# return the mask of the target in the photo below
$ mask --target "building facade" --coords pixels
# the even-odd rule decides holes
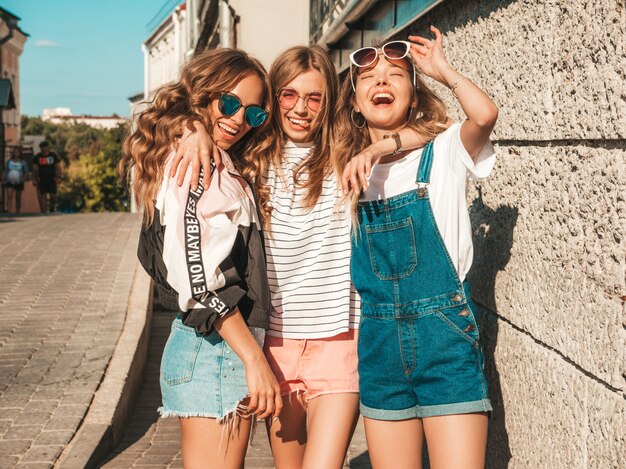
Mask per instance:
[[[11,147],[18,145],[20,138],[20,58],[29,34],[21,30],[19,24],[20,18],[0,6],[0,173],[4,172],[5,162],[10,154]],[[25,197],[24,210],[29,210],[30,206],[28,202],[29,193],[35,190],[27,187]],[[0,193],[0,211],[6,209],[4,202],[4,189]]]
[[[261,2],[254,0],[230,0],[229,4],[237,18],[235,26],[236,47],[244,50],[258,59],[268,70],[276,57],[287,48],[297,45],[307,45],[309,41],[309,0],[265,0]]]
[[[1,69],[0,74],[0,78],[10,81],[12,93],[14,98],[15,107],[11,109],[2,109],[2,122],[5,128],[5,137],[6,145],[15,145],[19,142],[20,134],[20,71],[19,60],[24,48],[28,35],[20,29],[19,24],[20,18],[6,10],[0,7],[0,42],[1,54],[0,63]]]
[[[67,125],[84,124],[95,128],[108,129],[116,128],[119,125],[127,124],[128,120],[117,115],[107,116],[83,115],[74,115],[69,108],[47,108],[43,110],[42,116],[42,120],[56,124],[63,124]]]
[[[150,36],[141,46],[144,57],[144,95],[147,99],[152,96],[156,90],[165,84],[175,80],[182,65],[186,60],[190,47],[186,21],[187,15],[186,4],[182,3],[174,8],[172,12],[159,24]]]
[[[533,0],[439,1],[417,0],[311,1],[311,40],[327,45],[339,70],[347,70],[350,50],[389,38],[405,39],[410,32],[431,38],[428,28],[432,23],[442,30],[448,62],[484,89],[500,107],[500,117],[492,137],[499,155],[493,177],[471,188],[469,195],[475,249],[474,266],[470,276],[474,298],[483,308],[481,336],[486,355],[491,396],[495,403],[488,445],[488,468],[626,468],[626,325],[625,242],[626,212],[626,72],[625,49],[626,10],[623,2],[611,0],[584,2]],[[462,119],[464,115],[449,90],[433,82],[432,86],[445,101],[453,118]]]
[[[308,44],[309,0],[265,0],[261,2],[254,0],[188,0],[174,6],[171,12],[158,22],[150,36],[142,45],[144,56],[144,82],[143,99],[148,99],[162,86],[176,80],[180,69],[196,52],[217,47],[237,47],[258,58],[268,68],[277,55],[290,46]],[[141,102],[138,95],[131,98],[131,102]]]

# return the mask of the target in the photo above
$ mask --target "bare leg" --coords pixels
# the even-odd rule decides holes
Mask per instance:
[[[57,197],[56,193],[52,193],[48,196],[50,196],[50,211],[52,212],[56,212],[57,206]]]
[[[48,194],[46,193],[40,193],[40,204],[41,212],[43,213],[47,213],[48,209],[48,202],[47,204],[48,198]]]
[[[483,469],[485,464],[485,457],[487,437],[488,421],[487,415],[483,413],[453,415],[427,418],[423,419],[424,430],[428,446],[429,458],[432,469]]]
[[[12,212],[13,207],[15,198],[16,190],[10,187],[6,187],[6,208],[7,212]]]
[[[324,395],[311,399],[308,403],[308,439],[302,468],[315,469],[320,468],[329,469],[340,469],[343,465],[348,447],[357,423],[358,414],[359,394],[355,393],[337,393]]]
[[[18,190],[16,192],[16,213],[20,213],[21,211],[21,205],[22,191]]]
[[[291,395],[283,397],[283,408],[278,420],[274,422],[268,418],[266,421],[268,425],[268,433],[273,456],[275,463],[276,469],[301,469],[304,458],[307,440],[306,421],[306,412],[299,397],[294,392]]]
[[[182,457],[184,469],[239,469],[243,467],[251,426],[251,419],[238,419],[238,425],[229,428],[226,424],[220,424],[216,419],[193,417],[191,418],[179,418],[182,434]]]
[[[364,422],[367,444],[371,462],[374,469],[421,469],[424,434],[421,419],[414,419],[395,421],[387,421],[364,418]]]

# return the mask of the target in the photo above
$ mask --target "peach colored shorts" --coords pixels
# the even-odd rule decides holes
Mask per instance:
[[[352,329],[333,337],[318,339],[289,339],[266,336],[264,347],[264,351],[273,372],[280,383],[281,395],[287,395],[295,392],[302,393],[306,401],[325,394],[342,393],[358,393],[357,350],[358,331]]]

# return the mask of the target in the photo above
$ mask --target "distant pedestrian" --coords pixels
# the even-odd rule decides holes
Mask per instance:
[[[49,142],[43,141],[40,145],[41,152],[35,156],[33,164],[34,182],[37,188],[41,212],[46,213],[47,211],[56,212],[57,194],[57,188],[60,177],[60,159],[58,155],[50,150]]]
[[[12,149],[11,158],[7,161],[2,179],[6,189],[7,210],[10,212],[13,205],[15,213],[20,213],[21,209],[21,198],[24,187],[24,183],[30,173],[23,157],[21,147],[17,146]]]

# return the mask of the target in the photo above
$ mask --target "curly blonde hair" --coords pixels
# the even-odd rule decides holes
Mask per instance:
[[[213,128],[213,117],[210,110],[210,104],[222,92],[232,90],[243,78],[255,74],[262,80],[264,98],[262,106],[272,114],[271,87],[267,73],[259,61],[240,50],[221,48],[200,53],[182,68],[178,82],[164,86],[158,90],[155,97],[137,117],[135,130],[125,139],[122,159],[119,164],[120,178],[128,180],[132,170],[134,174],[132,181],[132,191],[139,207],[144,208],[144,222],[151,224],[154,217],[154,203],[162,180],[165,163],[177,139],[182,136],[184,128],[194,131],[193,122],[198,120],[208,129]],[[259,159],[246,157],[252,148],[263,147],[263,142],[268,140],[268,124],[249,132],[229,150],[234,164],[244,177],[253,177],[258,173]]]
[[[348,162],[372,143],[367,124],[360,128],[355,125],[351,114],[355,108],[355,93],[353,89],[350,74],[346,74],[342,83],[338,102],[333,137],[333,164],[339,179]],[[420,73],[416,68],[415,73],[415,84],[412,99],[417,105],[410,108],[407,122],[407,126],[413,129],[426,140],[431,140],[448,128],[447,110],[443,102],[426,84]],[[360,194],[351,189],[347,196],[351,203],[354,215]],[[403,60],[410,66],[410,75],[415,66],[411,59],[407,57]],[[355,81],[363,70],[355,67],[354,73]]]

